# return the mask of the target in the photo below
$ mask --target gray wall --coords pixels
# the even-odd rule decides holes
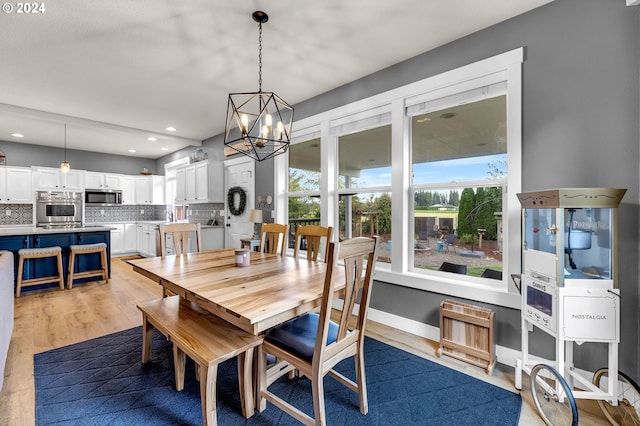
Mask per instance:
[[[136,175],[146,166],[153,174],[164,175],[164,167],[158,167],[163,164],[151,159],[140,158],[67,149],[67,160],[70,164],[72,169],[88,170],[97,172],[116,173],[131,175]],[[64,150],[60,148],[4,141],[0,140],[0,149],[6,154],[8,166],[15,166],[28,167],[32,166],[49,167],[59,167],[64,158]]]
[[[523,70],[523,191],[562,187],[621,187],[629,189],[620,208],[619,281],[622,298],[620,368],[635,379],[640,377],[640,367],[638,359],[640,319],[639,314],[638,270],[639,122],[639,41],[640,13],[638,7],[626,7],[624,0],[557,0],[552,3],[396,65],[296,105],[296,120],[306,117],[522,46],[527,50]],[[371,302],[373,308],[437,326],[439,304],[446,296],[376,281]],[[520,349],[520,311],[484,305],[497,311],[497,344]],[[585,345],[576,349],[576,363],[580,367],[592,370],[604,365],[606,357],[605,345]],[[273,193],[273,167],[271,161],[256,164],[258,186],[255,193]],[[553,358],[553,341],[537,330],[532,337],[531,344],[541,355]],[[210,150],[222,152],[221,137],[204,142]]]

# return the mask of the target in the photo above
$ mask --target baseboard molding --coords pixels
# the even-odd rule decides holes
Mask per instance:
[[[413,320],[371,308],[368,313],[368,319],[416,335],[436,342],[440,342],[440,333],[439,328]],[[496,354],[497,362],[514,368],[517,362],[515,361],[523,357],[521,351],[497,345],[496,346]],[[575,368],[575,372],[581,376],[586,380],[590,381],[594,373],[581,369]],[[535,363],[546,363],[552,365],[556,364],[553,361],[531,356],[531,360],[535,360]]]

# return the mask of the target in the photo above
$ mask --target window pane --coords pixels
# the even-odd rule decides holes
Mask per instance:
[[[412,117],[412,148],[413,184],[472,181],[506,176],[507,131],[506,126],[506,95],[461,105]]]
[[[387,125],[346,135],[339,136],[339,182],[340,188],[364,188],[391,185],[391,126]]]
[[[320,190],[320,167],[321,163],[320,148],[320,139],[313,139],[308,141],[291,145],[289,148],[289,192],[316,191]]]
[[[391,197],[390,193],[359,193],[354,195],[345,195],[340,197],[339,210],[339,221],[338,234],[341,241],[345,239],[362,236],[380,235],[380,244],[378,262],[390,263],[391,231]]]
[[[414,268],[422,270],[438,270],[445,262],[455,265],[460,265],[466,275],[481,277],[484,274],[490,274],[492,279],[496,279],[496,272],[502,273],[502,187],[481,187],[449,190],[422,190],[414,192]]]
[[[310,225],[320,225],[320,205],[319,198],[315,197],[298,197],[290,196],[288,204],[289,220],[289,248],[293,248],[295,232],[297,226]]]

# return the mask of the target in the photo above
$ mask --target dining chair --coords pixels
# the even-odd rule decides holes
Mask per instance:
[[[467,265],[461,264],[457,264],[444,261],[441,265],[438,270],[440,271],[449,272],[460,274],[465,274],[466,276],[467,270]]]
[[[317,261],[318,256],[321,250],[321,242],[322,238],[325,238],[325,251],[323,261],[327,262],[328,251],[326,247],[329,243],[331,239],[332,227],[325,227],[317,225],[307,225],[305,226],[298,226],[295,231],[294,258],[297,258],[298,252],[300,249],[301,251],[302,237],[306,243],[307,260]]]
[[[160,244],[160,251],[161,257],[167,256],[167,236],[171,235],[173,243],[173,254],[178,255],[182,255],[189,252],[189,237],[194,238],[195,244],[195,251],[199,252],[202,251],[201,223],[173,223],[169,224],[159,224]],[[173,295],[173,292],[163,286],[162,289],[162,296],[165,297]]]
[[[319,312],[311,312],[300,316],[267,331],[264,342],[258,348],[258,409],[263,412],[268,401],[306,425],[326,425],[323,379],[327,373],[358,395],[360,412],[367,415],[368,405],[364,359],[364,348],[365,328],[374,268],[377,258],[378,236],[372,238],[358,237],[343,241],[329,243],[323,294]],[[274,381],[288,373],[292,368],[311,380],[314,419],[267,389]],[[331,320],[337,269],[343,265],[345,269],[345,292],[341,309],[333,308],[335,322]],[[355,381],[333,370],[334,366],[343,360],[352,357],[355,362]],[[274,356],[278,363],[268,365],[267,355]],[[351,315],[357,302],[358,308],[357,316]]]
[[[259,252],[266,252],[274,254],[278,253],[278,242],[281,241],[280,246],[280,254],[284,257],[286,250],[286,241],[288,225],[273,223],[263,223],[262,225]]]
[[[486,268],[481,275],[482,278],[487,278],[499,280],[502,280],[502,271],[497,270],[488,268]]]
[[[449,247],[453,247],[455,253],[457,254],[456,248],[454,244],[455,236],[455,234],[451,233],[446,236],[445,247],[445,253],[448,252]]]
[[[189,252],[189,238],[193,236],[196,245],[195,248],[197,252],[202,251],[202,242],[201,223],[172,223],[170,224],[163,224],[159,225],[161,254],[162,258],[167,255],[167,245],[166,243],[167,235],[172,235],[174,255],[180,255],[185,254]]]

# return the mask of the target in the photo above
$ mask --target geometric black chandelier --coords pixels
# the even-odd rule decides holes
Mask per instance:
[[[258,161],[264,160],[286,152],[289,147],[294,110],[290,105],[274,93],[262,91],[262,24],[268,22],[268,15],[261,11],[255,11],[251,16],[259,25],[259,56],[258,92],[236,93],[229,93],[225,132],[224,145],[229,147]]]

